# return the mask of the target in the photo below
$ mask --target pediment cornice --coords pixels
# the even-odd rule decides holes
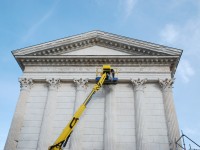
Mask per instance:
[[[183,52],[182,51],[178,49],[168,47],[161,45],[156,44],[142,41],[117,35],[109,33],[98,31],[93,31],[91,32],[90,32],[74,36],[57,40],[41,44],[34,46],[21,49],[13,51],[14,56],[15,55],[43,56],[50,55],[62,55],[62,54],[81,49],[93,46],[100,46],[124,52],[135,55],[156,56],[162,56],[179,55]]]

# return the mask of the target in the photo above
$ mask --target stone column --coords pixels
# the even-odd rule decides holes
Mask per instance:
[[[13,117],[11,126],[9,132],[7,140],[5,145],[4,150],[15,150],[17,146],[17,144],[19,140],[20,131],[23,124],[24,116],[25,114],[26,102],[29,97],[30,90],[33,84],[33,83],[32,79],[24,78],[20,78],[19,80],[21,89],[20,92],[19,98],[16,107],[15,112]]]
[[[38,145],[38,150],[47,150],[50,145],[52,145],[55,139],[52,139],[53,129],[53,124],[55,116],[56,108],[56,104],[57,90],[60,84],[60,80],[58,79],[53,78],[51,79],[46,79],[46,81],[48,84],[48,88],[49,88],[46,102],[44,111],[42,123],[40,133]]]
[[[141,79],[133,80],[132,78],[131,82],[132,81],[134,88],[135,98],[134,96],[135,106],[135,121],[136,137],[136,150],[144,150],[145,148],[145,142],[143,137],[144,135],[144,88],[143,84],[147,81],[147,79],[139,80]]]
[[[80,78],[81,79],[74,79],[74,81],[76,88],[76,95],[74,109],[74,113],[76,112],[79,107],[84,101],[86,97],[86,88],[87,88],[86,84],[88,81],[88,79],[84,79]],[[83,131],[84,122],[80,121],[82,120],[84,116],[81,116],[81,117],[78,123],[74,129],[74,130],[71,136],[70,149],[71,150],[82,150],[81,140],[82,138],[82,129]]]
[[[179,138],[180,136],[179,130],[177,117],[176,115],[175,108],[173,100],[172,85],[174,81],[174,79],[170,79],[160,80],[159,78],[159,82],[162,89],[163,96],[163,100],[165,112],[166,121],[167,125],[168,131],[169,144],[170,150],[175,150],[176,148],[175,140]]]
[[[116,135],[114,133],[115,128],[114,124],[115,126],[114,120],[115,122],[115,106],[114,91],[115,85],[106,85],[104,86],[105,94],[105,108],[104,131],[104,150],[113,150],[118,149],[115,146],[115,137]]]

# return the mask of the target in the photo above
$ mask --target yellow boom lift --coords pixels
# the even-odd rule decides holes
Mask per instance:
[[[87,105],[90,101],[93,95],[101,88],[103,84],[116,84],[118,80],[119,79],[115,77],[115,73],[118,73],[109,65],[103,65],[102,71],[100,75],[102,76],[98,77],[97,75],[96,80],[97,83],[94,86],[92,90],[88,96],[83,103],[75,113],[70,121],[67,125],[63,130],[59,137],[56,140],[53,145],[48,148],[48,150],[61,150],[65,147],[70,136],[73,130],[77,123],[78,123],[79,119],[83,113],[86,108]]]

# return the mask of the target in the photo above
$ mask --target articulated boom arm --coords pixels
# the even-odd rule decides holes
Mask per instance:
[[[97,84],[95,84],[91,92],[83,103],[76,112],[71,120],[63,130],[59,137],[57,139],[52,146],[49,147],[48,150],[62,150],[62,148],[66,146],[68,140],[76,124],[78,123],[79,119],[86,108],[87,105],[90,101],[93,95],[100,89],[104,82],[107,76],[107,75],[105,72],[101,77]]]

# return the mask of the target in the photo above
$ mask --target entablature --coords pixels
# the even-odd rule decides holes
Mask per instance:
[[[100,66],[104,64],[109,64],[115,66],[129,66],[148,65],[150,66],[155,65],[168,65],[173,73],[174,70],[175,72],[175,67],[177,63],[179,56],[129,56],[122,56],[116,55],[118,56],[50,56],[46,57],[40,56],[16,56],[16,58],[20,65],[23,69],[27,66],[77,66]]]

